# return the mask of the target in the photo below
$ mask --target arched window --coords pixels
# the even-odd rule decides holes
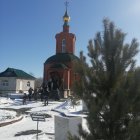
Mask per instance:
[[[28,87],[30,87],[30,81],[28,81],[27,84]]]
[[[65,53],[66,51],[66,40],[64,38],[62,41],[62,53]]]

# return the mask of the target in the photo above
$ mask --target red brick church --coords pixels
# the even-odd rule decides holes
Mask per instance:
[[[68,16],[67,9],[63,17],[64,22],[63,27],[63,31],[57,34],[56,33],[55,39],[56,37],[56,54],[50,57],[45,61],[44,66],[44,73],[43,82],[45,83],[52,80],[57,82],[60,91],[61,91],[64,93],[69,93],[71,90],[72,85],[76,77],[76,75],[73,70],[73,65],[75,61],[79,61],[79,59],[76,55],[75,57],[75,44],[76,38],[75,34],[69,32],[69,24],[70,17]]]

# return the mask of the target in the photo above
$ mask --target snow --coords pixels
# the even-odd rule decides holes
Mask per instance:
[[[15,118],[17,113],[14,111],[0,110],[0,122],[4,122],[8,120],[10,120],[14,118]]]
[[[54,140],[54,129],[55,126],[54,121],[54,117],[55,115],[60,116],[62,115],[70,117],[73,116],[80,116],[85,117],[85,116],[81,114],[82,108],[81,103],[78,105],[74,107],[71,104],[69,100],[67,101],[59,102],[61,101],[49,101],[49,102],[48,106],[44,106],[43,102],[39,101],[35,102],[36,101],[27,101],[25,105],[22,104],[22,100],[21,99],[17,99],[13,100],[7,98],[1,97],[0,98],[0,118],[5,118],[3,117],[6,116],[11,116],[11,120],[17,118],[17,116],[16,112],[14,111],[7,111],[7,109],[12,109],[17,110],[26,109],[25,113],[20,116],[18,116],[19,117],[23,116],[23,118],[22,120],[12,124],[1,127],[0,128],[0,140],[36,140],[37,121],[33,121],[31,118],[30,114],[33,113],[37,113],[46,114],[50,115],[50,117],[45,119],[45,122],[39,122],[39,124],[38,129],[41,131],[38,136],[38,140]],[[10,121],[8,120],[3,120],[1,119],[0,122],[1,123],[4,121]],[[2,108],[6,108],[6,110],[2,110]]]
[[[82,117],[86,117],[88,115],[82,114],[82,101],[79,101],[81,102],[77,105],[73,106],[71,102],[71,100],[67,100],[69,101],[66,101],[59,106],[52,110],[59,112],[63,115],[68,117],[72,117],[76,116],[74,117],[78,116]]]
[[[10,98],[0,97],[0,105],[4,104],[13,103],[13,102]]]

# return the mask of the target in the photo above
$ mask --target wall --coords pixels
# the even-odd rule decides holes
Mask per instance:
[[[62,40],[65,39],[66,41],[66,52],[69,53],[73,53],[74,55],[75,51],[75,44],[76,38],[74,34],[65,32],[61,32],[61,33],[56,34],[56,53],[62,53]]]
[[[16,87],[16,78],[14,77],[0,77],[0,91],[1,93],[5,93],[14,91],[15,93]],[[3,80],[7,80],[8,82],[8,86],[3,86],[2,83]]]
[[[78,131],[79,130],[78,127],[79,124],[82,124],[82,118],[80,117],[74,117],[68,118],[59,116],[55,116],[55,140],[67,140],[68,138],[68,132],[69,132],[73,135],[79,136]]]
[[[29,81],[30,83],[30,88],[31,86],[34,90],[35,80],[30,80],[21,79],[17,79],[14,77],[0,77],[0,93],[15,93],[13,92],[19,93],[20,89],[21,90],[24,92],[28,93],[29,86],[27,86],[27,82]],[[8,86],[3,86],[2,83],[3,80],[7,80],[8,82]],[[20,84],[21,83],[23,84]]]
[[[17,91],[21,90],[26,93],[28,93],[28,90],[31,86],[34,90],[35,80],[31,80],[21,79],[17,79],[16,82],[16,86],[17,84],[16,89]],[[27,86],[27,82],[29,81],[30,82],[30,86]],[[20,83],[22,83],[22,88],[20,84]]]

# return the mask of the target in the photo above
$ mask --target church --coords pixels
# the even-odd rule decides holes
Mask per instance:
[[[75,34],[69,32],[70,28],[69,24],[70,18],[67,11],[67,6],[66,9],[65,13],[63,17],[64,25],[63,23],[63,28],[62,32],[56,34],[55,39],[56,37],[56,54],[50,57],[46,60],[44,64],[44,68],[43,83],[45,83],[49,81],[52,81],[58,84],[58,88],[63,95],[69,95],[71,92],[71,88],[73,83],[76,79],[76,74],[73,69],[74,63],[75,61],[79,61],[79,59],[75,54],[75,44],[76,38]]]

